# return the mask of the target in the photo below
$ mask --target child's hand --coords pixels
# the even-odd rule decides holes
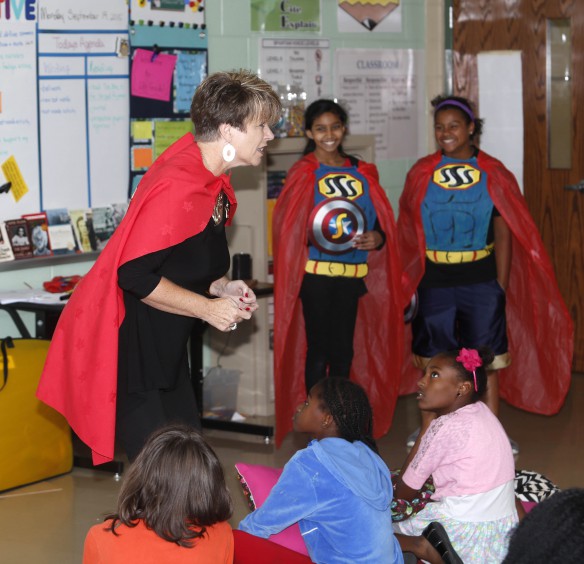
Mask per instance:
[[[380,233],[376,231],[368,231],[364,233],[355,237],[353,243],[353,247],[359,250],[369,251],[374,250],[384,241]]]

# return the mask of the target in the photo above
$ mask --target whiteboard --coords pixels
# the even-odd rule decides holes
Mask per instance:
[[[85,80],[79,79],[41,80],[39,90],[41,158],[41,165],[43,189],[42,208],[47,209],[63,207],[71,208],[86,207],[88,196],[87,151],[86,152]]]
[[[36,66],[36,44],[35,23],[30,21],[14,22],[0,19],[0,164],[13,156],[31,192],[38,195],[39,187],[38,122],[37,115]],[[9,194],[0,195],[0,219],[16,218],[23,214],[39,211],[38,198],[25,196],[18,204]],[[0,185],[7,181],[0,170]]]
[[[0,194],[0,220],[17,218],[24,214],[54,208],[82,208],[127,201],[129,185],[129,57],[118,56],[121,43],[128,43],[128,2],[124,0],[38,0],[34,15],[37,20],[26,20],[22,11],[22,18],[0,19],[0,165],[11,158],[16,162],[28,190],[17,203],[11,194]],[[0,170],[0,185],[7,181]]]
[[[80,208],[125,201],[128,195],[129,177],[129,148],[128,144],[129,124],[129,58],[115,56],[116,45],[127,38],[127,33],[57,33],[52,31],[39,34],[39,102],[41,153],[41,201],[43,210],[55,207]]]

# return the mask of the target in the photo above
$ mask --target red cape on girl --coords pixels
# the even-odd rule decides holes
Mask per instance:
[[[74,431],[92,450],[94,465],[112,460],[114,454],[118,351],[118,330],[124,318],[125,311],[122,292],[117,283],[117,270],[124,263],[144,255],[176,245],[204,230],[210,219],[217,195],[223,190],[231,203],[231,218],[235,212],[236,200],[228,175],[216,177],[203,166],[200,150],[191,133],[187,134],[172,145],[153,164],[140,183],[130,204],[126,215],[92,268],[81,280],[59,319],[51,344],[37,393],[38,398],[64,415]]]
[[[307,235],[308,217],[314,206],[315,171],[320,165],[312,152],[294,164],[289,171],[282,193],[278,198],[273,217],[275,295],[274,330],[275,391],[276,413],[276,446],[280,445],[287,433],[292,430],[292,419],[295,409],[306,397],[304,373],[306,353],[306,338],[302,308],[299,292],[308,256]],[[358,315],[355,329],[354,346],[355,353],[350,378],[363,386],[373,407],[374,419],[374,436],[379,437],[386,433],[390,427],[397,398],[404,349],[403,338],[403,300],[400,284],[400,264],[397,249],[396,227],[392,209],[385,193],[379,184],[378,172],[375,165],[359,161],[358,171],[366,177],[379,222],[386,235],[386,242],[381,250],[370,252],[368,257],[369,273],[366,278],[368,293],[359,300]]]
[[[500,161],[481,151],[477,155],[478,166],[487,174],[488,191],[495,206],[512,232],[512,258],[509,285],[506,292],[507,302],[506,309],[508,341],[512,364],[500,372],[499,384],[501,397],[518,408],[541,414],[550,415],[558,412],[562,406],[570,384],[573,347],[573,324],[558,288],[552,264],[514,176]],[[398,236],[404,272],[402,278],[404,295],[408,301],[414,293],[424,273],[426,248],[421,216],[421,205],[434,170],[441,158],[441,153],[437,152],[418,161],[408,174],[400,203],[398,222]],[[411,363],[411,349],[407,351],[401,393],[413,392],[420,373]],[[411,343],[411,328],[405,340]]]

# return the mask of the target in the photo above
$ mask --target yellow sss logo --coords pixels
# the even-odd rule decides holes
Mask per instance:
[[[318,183],[318,189],[321,194],[327,198],[333,198],[342,197],[351,200],[358,198],[364,193],[362,181],[347,173],[331,173],[321,178]]]
[[[473,186],[479,182],[481,177],[481,171],[478,169],[468,164],[461,164],[454,163],[443,166],[435,171],[433,177],[433,182],[442,188],[448,190],[464,190]]]

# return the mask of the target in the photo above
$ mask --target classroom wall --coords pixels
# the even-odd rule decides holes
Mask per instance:
[[[271,34],[268,37],[328,38],[331,43],[331,68],[334,61],[333,50],[341,48],[400,49],[425,49],[426,67],[426,100],[443,90],[444,78],[444,28],[444,0],[402,0],[402,31],[398,33],[379,33],[365,31],[361,33],[338,33],[337,28],[337,16],[338,2],[334,0],[322,0],[322,33],[318,34],[308,32]],[[209,47],[209,72],[239,68],[247,68],[257,71],[259,60],[259,40],[264,34],[250,31],[251,10],[249,1],[235,0],[217,0],[206,3],[206,17]],[[402,190],[405,176],[416,159],[377,160],[381,181],[397,214],[397,203]],[[429,150],[434,146],[429,137],[423,145]],[[425,116],[430,115],[425,107]]]
[[[322,33],[315,36],[331,39],[331,49],[344,48],[425,49],[426,69],[426,100],[430,99],[437,93],[444,90],[444,0],[402,0],[403,22],[402,32],[380,34],[368,32],[350,34],[337,32],[336,16],[337,0],[322,0]],[[257,70],[258,62],[259,39],[263,34],[250,32],[250,3],[246,0],[215,0],[206,2],[206,17],[209,51],[209,72],[243,67]],[[0,290],[24,287],[25,283],[37,287],[54,276],[68,274],[85,274],[92,264],[92,260],[78,263],[36,267],[2,272],[0,279]],[[414,160],[378,161],[382,184],[385,188],[397,214],[397,204],[406,174]],[[427,125],[427,136],[426,145],[430,150],[433,146],[430,119],[426,119]],[[304,33],[297,37],[310,37],[316,34]],[[429,118],[428,103],[424,114]],[[334,59],[331,55],[331,66]]]

